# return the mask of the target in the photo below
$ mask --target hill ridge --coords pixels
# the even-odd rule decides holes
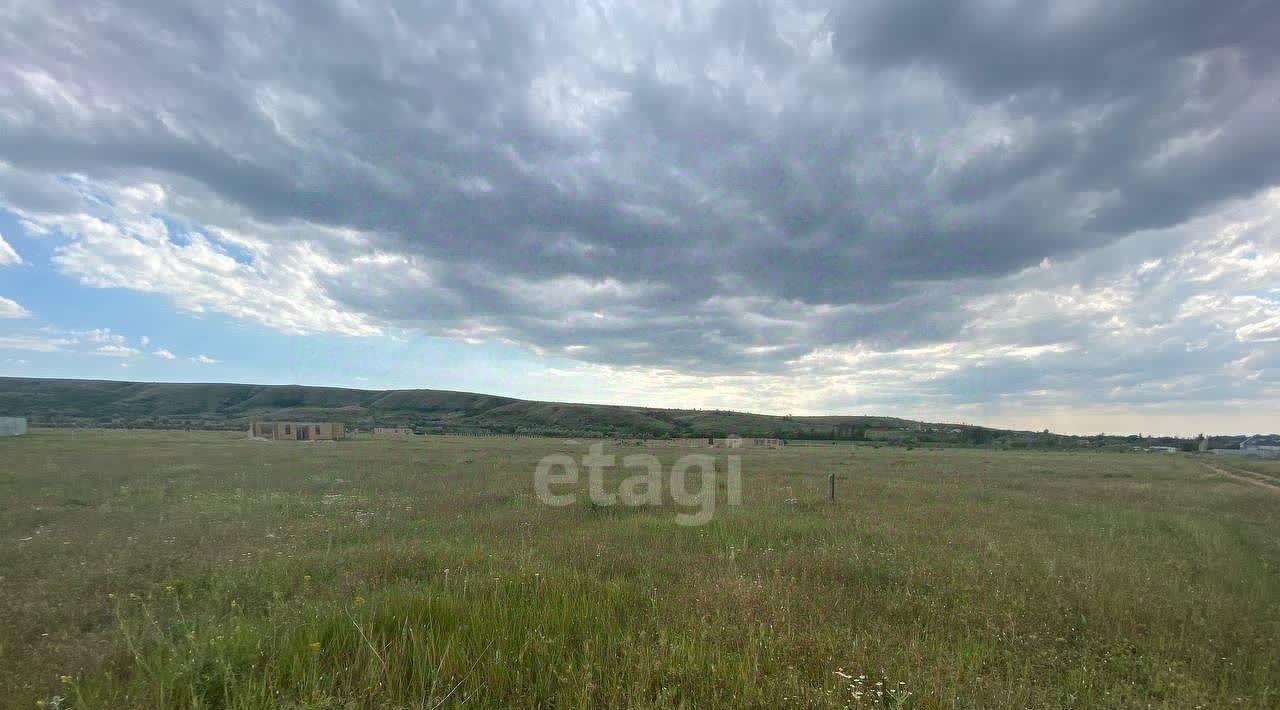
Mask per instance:
[[[788,416],[726,410],[669,408],[531,400],[454,390],[418,389],[375,390],[328,386],[182,382],[156,383],[111,380],[0,377],[0,412],[27,416],[34,425],[84,425],[168,428],[242,428],[253,418],[338,420],[352,426],[412,426],[421,431],[666,437],[671,436],[777,436],[781,438],[859,438],[874,429],[927,429],[947,426],[948,431],[1000,431],[958,424],[933,424],[892,417],[855,415]]]

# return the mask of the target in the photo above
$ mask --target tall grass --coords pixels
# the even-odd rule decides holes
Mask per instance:
[[[59,432],[3,443],[0,487],[0,571],[0,705],[28,708],[60,696],[62,708],[807,707],[1275,707],[1280,683],[1280,501],[1266,491],[1217,476],[1190,457],[1084,453],[1067,454],[817,447],[745,453],[743,507],[721,508],[707,527],[679,528],[673,504],[643,509],[542,506],[531,493],[533,464],[545,453],[583,448],[555,440],[422,439],[404,443],[285,444],[249,442],[215,434]],[[841,493],[836,506],[824,502],[826,472],[836,472]],[[668,462],[688,450],[643,447]]]

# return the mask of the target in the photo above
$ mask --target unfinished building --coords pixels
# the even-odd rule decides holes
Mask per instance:
[[[293,422],[255,421],[250,424],[249,434],[250,438],[273,440],[317,441],[328,440],[337,440],[345,438],[345,425],[339,422]]]
[[[414,435],[414,430],[410,427],[375,427],[373,430],[373,436],[376,438],[406,438]]]

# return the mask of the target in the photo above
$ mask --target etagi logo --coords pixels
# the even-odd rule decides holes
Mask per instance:
[[[626,506],[660,505],[664,503],[664,480],[662,463],[656,456],[649,454],[632,454],[621,457],[623,467],[641,472],[622,480],[616,493],[605,491],[605,470],[616,465],[617,455],[603,453],[603,444],[597,443],[590,446],[588,454],[582,457],[581,466],[587,470],[589,497],[592,503],[599,506],[611,506],[620,503]],[[705,454],[688,454],[676,459],[669,472],[670,495],[675,505],[698,509],[693,513],[679,512],[675,517],[676,523],[683,526],[697,526],[707,524],[714,517],[717,495],[717,457]],[[534,482],[538,499],[545,504],[559,507],[572,505],[578,501],[579,464],[568,454],[552,454],[542,458],[535,469]],[[741,505],[741,464],[739,455],[728,455],[725,476],[726,504],[733,506]],[[693,491],[688,490],[688,480],[694,473],[700,487]],[[553,493],[552,486],[573,488],[569,492]]]

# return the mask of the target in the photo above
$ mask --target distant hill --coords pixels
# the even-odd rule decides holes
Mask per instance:
[[[355,427],[410,426],[422,432],[478,432],[565,436],[687,437],[739,435],[804,439],[971,440],[978,444],[1008,432],[961,425],[930,424],[889,417],[857,416],[777,416],[718,410],[665,409],[606,405],[541,402],[480,394],[439,390],[395,390],[383,391],[289,385],[154,383],[0,377],[0,414],[26,415],[35,426],[101,426],[158,428],[243,428],[254,418],[285,420],[338,420]]]
[[[708,409],[673,409],[532,401],[491,395],[442,390],[363,390],[314,386],[201,383],[157,383],[0,377],[0,416],[26,416],[33,426],[76,426],[156,428],[242,429],[253,419],[340,421],[362,430],[377,426],[409,426],[421,433],[489,433],[558,436],[659,438],[745,436],[806,440],[864,440],[903,445],[934,442],[1020,448],[1111,447],[1129,450],[1155,446],[1171,446],[1191,452],[1200,442],[1186,438],[1104,435],[1080,437],[1041,432],[1005,430],[962,424],[930,423],[883,416],[781,416]],[[1211,438],[1214,446],[1235,447],[1244,436]]]

